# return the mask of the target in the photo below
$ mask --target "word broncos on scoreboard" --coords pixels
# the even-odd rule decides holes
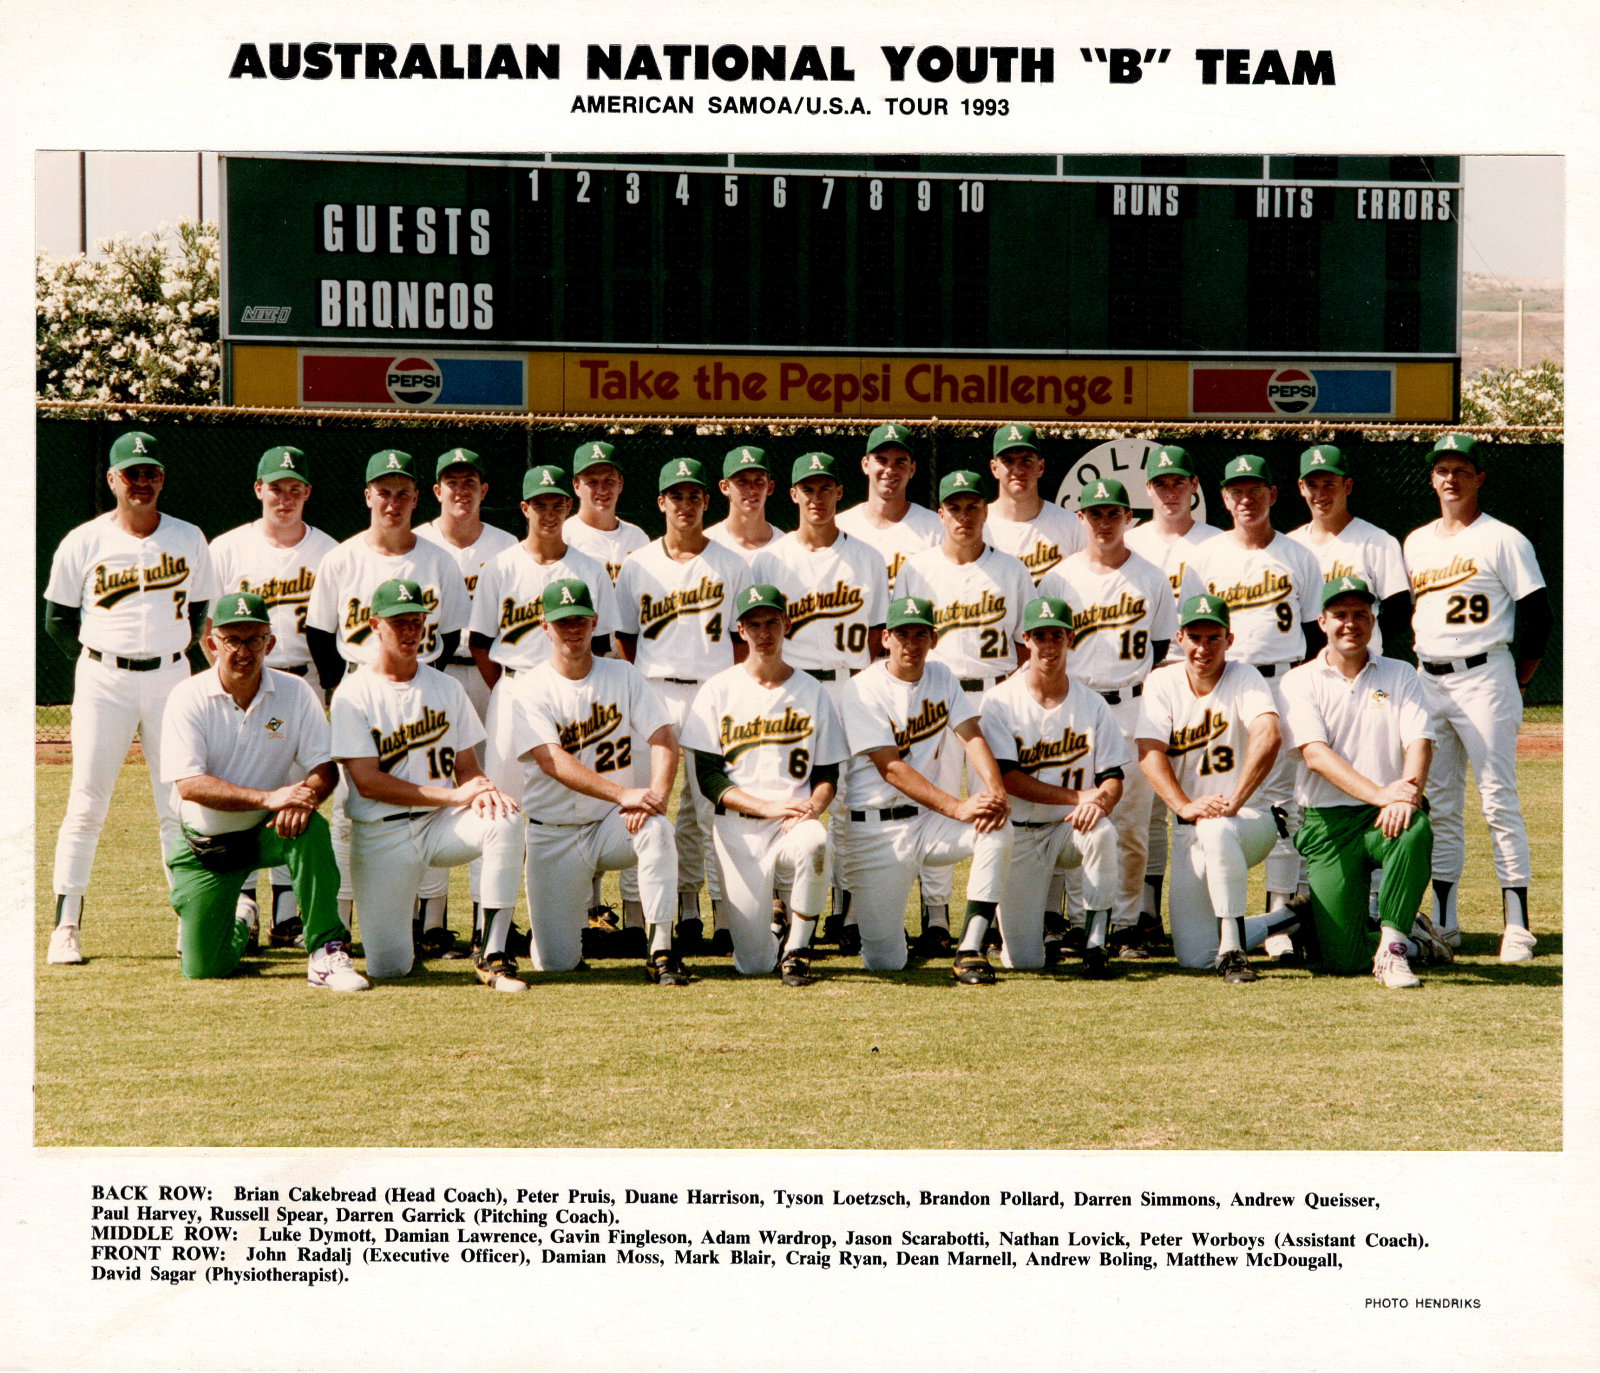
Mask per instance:
[[[658,155],[608,159],[550,154],[500,158],[297,155],[224,157],[223,334],[233,403],[318,407],[475,409],[579,414],[1118,419],[1273,419],[1452,421],[1456,416],[1460,351],[1460,160],[1453,157],[779,157],[759,155]]]

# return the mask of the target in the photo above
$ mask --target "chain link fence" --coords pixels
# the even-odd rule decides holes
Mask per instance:
[[[766,449],[780,488],[767,509],[774,525],[794,527],[784,476],[792,459],[812,450],[858,455],[875,420],[738,420],[413,414],[40,403],[37,422],[36,738],[42,742],[67,739],[74,667],[43,632],[43,595],[53,551],[69,530],[112,506],[105,476],[109,445],[120,432],[135,426],[158,436],[166,472],[162,511],[197,524],[209,539],[261,515],[252,487],[256,461],[269,446],[291,443],[307,452],[315,483],[306,518],[338,540],[367,526],[361,493],[366,459],[381,447],[400,447],[418,456],[427,471],[436,455],[459,445],[480,453],[490,478],[483,519],[519,534],[526,529],[518,504],[522,472],[539,462],[566,465],[577,444],[597,438],[613,444],[626,481],[618,512],[654,536],[663,528],[656,502],[656,473],[669,458],[695,457],[719,473],[724,452],[744,442]],[[1438,515],[1424,459],[1443,426],[1350,427],[1210,423],[1138,427],[1039,424],[1038,431],[1048,470],[1041,489],[1051,496],[1081,456],[1111,439],[1136,438],[1181,443],[1194,457],[1212,522],[1224,523],[1218,481],[1226,461],[1244,451],[1266,457],[1280,482],[1272,522],[1286,532],[1310,518],[1292,480],[1301,450],[1313,442],[1336,442],[1357,464],[1353,511],[1399,537]],[[1483,506],[1530,537],[1549,585],[1557,626],[1527,698],[1530,703],[1559,703],[1562,698],[1563,443],[1561,430],[1528,426],[1475,431],[1491,442]],[[932,506],[939,474],[963,466],[987,473],[993,423],[907,420],[918,465],[910,498]],[[865,480],[856,464],[847,464],[842,509],[865,498]],[[416,517],[419,523],[436,517],[438,504],[426,489]],[[714,495],[712,519],[723,518],[723,501]]]

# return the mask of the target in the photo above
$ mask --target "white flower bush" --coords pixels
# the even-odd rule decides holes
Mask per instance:
[[[1534,368],[1488,369],[1461,384],[1461,418],[1463,423],[1474,425],[1534,425],[1561,426],[1564,421],[1564,377],[1561,365],[1547,359]]]
[[[218,235],[217,226],[181,221],[170,238],[165,224],[134,243],[122,237],[97,244],[105,259],[36,257],[36,393],[52,399],[215,405],[219,401],[221,360],[218,309]]]

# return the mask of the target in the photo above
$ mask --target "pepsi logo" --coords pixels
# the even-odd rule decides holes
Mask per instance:
[[[389,395],[396,402],[409,405],[427,404],[435,400],[441,390],[442,379],[438,365],[429,358],[410,356],[395,360],[386,370],[385,379]]]
[[[1299,414],[1311,409],[1315,405],[1318,394],[1317,381],[1312,374],[1297,368],[1283,368],[1275,372],[1268,381],[1267,390],[1268,401],[1276,412],[1284,414]]]

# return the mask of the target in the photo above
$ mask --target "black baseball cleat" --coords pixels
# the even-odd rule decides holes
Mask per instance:
[[[417,956],[422,959],[448,958],[456,955],[456,943],[454,935],[446,928],[442,926],[424,930],[416,940],[415,945]]]
[[[618,933],[614,946],[616,950],[614,957],[628,959],[649,959],[649,940],[646,930],[642,927],[635,926],[625,928]]]
[[[727,929],[715,929],[709,948],[709,955],[714,956],[731,956],[734,950],[731,932]]]
[[[652,983],[662,986],[685,986],[690,982],[690,976],[676,953],[663,950],[652,954],[646,968],[648,978]]]
[[[1086,928],[1082,925],[1073,925],[1068,927],[1063,942],[1063,949],[1066,954],[1081,957],[1085,949],[1087,934]]]
[[[621,927],[621,921],[614,909],[608,906],[603,905],[590,908],[587,914],[588,927],[593,928],[602,928],[616,931]]]
[[[681,955],[693,955],[701,952],[704,943],[703,923],[699,918],[679,919],[674,944],[675,950]]]
[[[953,942],[949,931],[946,927],[938,925],[929,925],[918,938],[916,946],[917,955],[921,958],[929,960],[940,959],[952,956],[954,949]]]
[[[1259,976],[1251,966],[1245,954],[1238,950],[1230,950],[1219,957],[1217,969],[1223,981],[1232,984],[1239,984],[1252,982],[1259,980]]]
[[[474,966],[477,983],[491,990],[504,993],[519,993],[528,991],[528,984],[517,975],[518,971],[516,962],[502,953],[474,959]]]
[[[589,925],[581,931],[581,946],[583,957],[594,959],[611,959],[623,956],[618,952],[622,933],[602,923]]]
[[[841,932],[838,947],[841,956],[856,956],[860,954],[861,944],[859,926],[852,924],[847,924]]]
[[[992,951],[999,951],[1003,946],[1003,938],[996,922],[991,921],[985,932],[982,942],[982,951],[986,954]]]
[[[1102,980],[1110,978],[1112,974],[1106,949],[1101,945],[1091,948],[1086,948],[1081,955],[1085,974],[1089,979]]]
[[[294,948],[303,947],[303,922],[299,916],[294,916],[283,922],[273,925],[267,935],[266,943],[269,948]]]
[[[1137,961],[1148,959],[1150,954],[1136,926],[1112,932],[1112,946],[1119,959]]]
[[[811,985],[814,980],[810,973],[810,963],[809,950],[796,950],[784,955],[780,965],[780,978],[783,985],[793,987],[803,987]]]
[[[959,985],[993,985],[996,981],[994,972],[988,960],[981,952],[961,951],[955,955],[952,965],[952,976]]]
[[[1164,929],[1159,916],[1144,911],[1139,917],[1135,929],[1142,945],[1147,950],[1152,950],[1158,947],[1170,947],[1171,942],[1170,937]]]
[[[836,913],[828,916],[823,924],[819,942],[838,945],[845,928],[845,915],[841,913]]]
[[[508,933],[505,949],[506,953],[514,958],[531,956],[531,930],[520,930],[513,924]]]

